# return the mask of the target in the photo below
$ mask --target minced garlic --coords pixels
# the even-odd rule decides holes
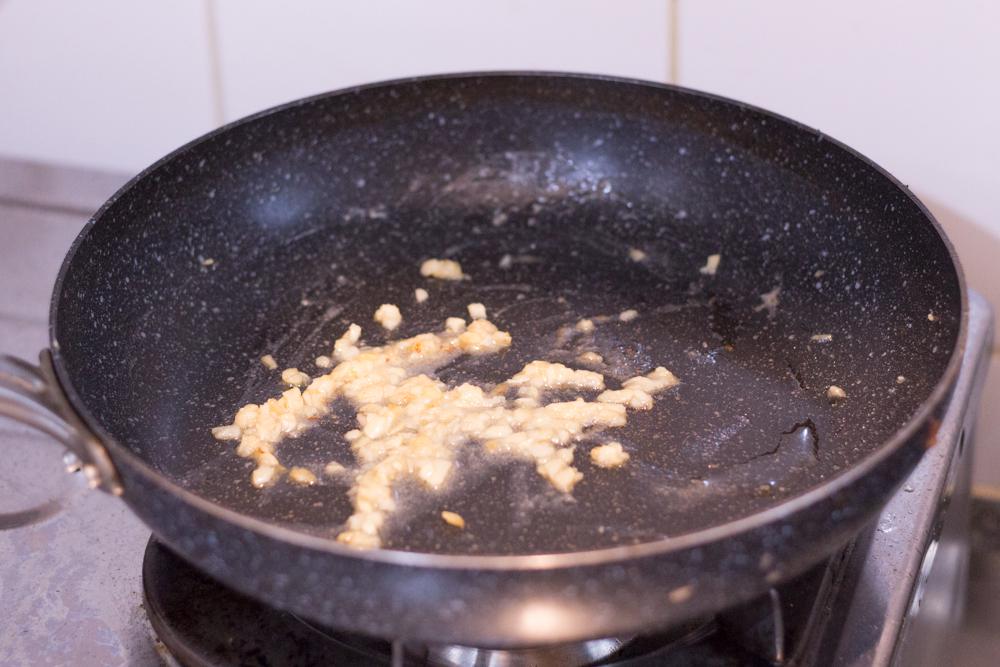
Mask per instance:
[[[646,253],[640,249],[632,247],[630,248],[628,253],[631,260],[635,262],[640,262],[644,261],[647,257]]]
[[[594,331],[595,327],[594,322],[590,319],[582,319],[576,323],[575,328],[578,332],[583,333],[590,333]]]
[[[597,365],[603,364],[603,358],[600,354],[590,351],[586,351],[577,356],[577,361],[584,364]]]
[[[357,355],[359,351],[355,344],[360,340],[362,329],[356,324],[352,323],[344,334],[335,342],[334,351],[334,356],[341,361],[345,361],[352,358]]]
[[[470,303],[467,307],[468,312],[472,320],[486,319],[487,315],[485,306],[481,303]]]
[[[331,461],[325,465],[323,472],[327,475],[332,476],[338,475],[346,471],[345,466],[335,461]]]
[[[300,434],[328,412],[334,400],[342,397],[355,407],[358,427],[344,434],[359,464],[353,475],[351,496],[353,511],[337,539],[354,547],[373,548],[382,545],[380,532],[389,514],[397,508],[393,488],[399,480],[411,476],[436,491],[448,482],[460,447],[472,441],[480,441],[485,451],[528,460],[554,488],[568,494],[583,476],[573,465],[575,444],[597,430],[624,426],[627,420],[626,406],[617,402],[574,400],[542,404],[543,392],[557,389],[602,390],[605,382],[601,374],[543,361],[532,361],[492,392],[467,382],[452,388],[424,373],[446,364],[463,354],[494,354],[510,346],[512,338],[488,320],[478,318],[462,329],[423,334],[377,347],[357,347],[361,330],[354,324],[342,338],[341,354],[350,346],[354,351],[327,374],[317,377],[303,390],[295,386],[259,405],[251,404],[239,409],[232,424],[221,428],[218,435],[232,438],[239,430],[238,456],[255,458],[257,465],[251,480],[258,488],[273,483],[284,470],[273,452],[282,439]],[[663,367],[647,375],[625,381],[625,389],[649,395],[677,383],[677,379]],[[288,474],[290,481],[309,484],[309,470],[293,468]],[[349,472],[333,462],[324,470],[329,475]],[[511,401],[505,394],[509,388],[517,388],[519,397]]]
[[[845,391],[837,385],[832,385],[827,388],[826,394],[827,398],[832,402],[837,402],[846,399],[847,395]]]
[[[529,363],[520,371],[506,382],[509,386],[518,387],[520,393],[529,393],[522,390],[535,389],[540,390],[563,389],[600,390],[604,388],[604,377],[599,373],[586,370],[574,370],[562,364],[538,360]]]
[[[601,393],[597,398],[598,402],[620,404],[636,410],[650,410],[653,406],[653,397],[649,394],[640,390],[634,389],[622,389],[620,390],[608,390]]]
[[[382,327],[389,331],[395,330],[399,326],[403,319],[399,308],[393,304],[382,304],[375,312],[373,318],[375,321],[382,325]]]
[[[462,270],[461,265],[456,260],[438,259],[428,259],[421,264],[420,271],[422,276],[446,280],[461,280],[466,277]]]
[[[624,464],[631,457],[628,453],[624,451],[621,444],[617,440],[603,445],[596,446],[590,450],[590,456],[591,460],[597,467],[608,468],[618,467]]]
[[[328,356],[324,355],[320,355],[315,358],[314,362],[317,367],[325,369],[333,366],[332,359]]]
[[[712,254],[707,257],[706,264],[698,270],[701,274],[713,276],[716,274],[721,261],[721,254]]]
[[[272,355],[266,354],[260,358],[261,363],[267,368],[271,370],[274,370],[278,368],[278,364]]]
[[[251,479],[251,483],[258,488],[262,488],[273,482],[278,468],[275,466],[259,466],[252,472]]]
[[[486,319],[475,321],[468,325],[465,331],[459,334],[456,342],[459,349],[463,352],[469,354],[482,354],[493,353],[510,346],[512,337],[506,332],[498,331],[497,327]]]
[[[281,376],[282,381],[287,384],[293,386],[303,386],[309,383],[310,377],[306,374],[293,367],[294,368],[288,368],[282,371]]]
[[[312,485],[316,483],[317,479],[315,474],[306,468],[300,467],[294,467],[289,470],[288,475],[289,479],[295,483],[302,485]]]
[[[239,440],[241,436],[241,429],[233,424],[211,428],[213,429],[211,431],[214,438],[218,440]]]
[[[653,407],[653,395],[678,384],[679,380],[668,370],[659,366],[655,370],[644,376],[638,376],[625,380],[622,384],[623,388],[619,390],[610,390],[602,392],[597,398],[598,402],[622,404],[637,410],[647,410]]]
[[[429,294],[426,289],[420,288],[416,288],[414,292],[415,299],[417,303],[424,303],[429,298]]]
[[[638,317],[638,312],[633,309],[629,309],[624,311],[619,314],[618,319],[623,322],[630,322]]]
[[[461,529],[465,529],[465,521],[462,516],[454,512],[445,510],[440,513],[442,518],[447,524]]]

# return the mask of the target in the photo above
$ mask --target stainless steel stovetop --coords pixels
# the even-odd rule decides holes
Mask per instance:
[[[0,659],[2,665],[159,665],[172,660],[154,634],[143,605],[142,584],[143,556],[150,534],[120,500],[88,489],[80,475],[66,475],[58,445],[18,424],[0,419],[0,447],[8,464],[0,469]],[[990,305],[974,293],[970,301],[970,338],[964,367],[950,408],[939,431],[939,440],[869,530],[836,562],[837,581],[819,610],[820,622],[811,638],[817,663],[836,665],[940,664],[946,633],[959,622],[968,552],[966,532],[974,414],[985,373],[984,362],[992,338]],[[0,160],[0,351],[33,359],[47,342],[47,313],[52,284],[66,250],[91,213],[126,179],[120,176]],[[764,604],[765,632],[758,647],[765,657],[789,651],[775,631],[773,607]]]

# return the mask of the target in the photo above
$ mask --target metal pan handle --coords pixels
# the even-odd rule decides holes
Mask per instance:
[[[0,355],[0,416],[9,417],[53,437],[78,459],[91,487],[101,489],[115,495],[121,495],[122,489],[120,478],[107,451],[101,442],[82,422],[67,400],[55,376],[49,349],[40,352],[40,362],[37,366],[8,355]]]

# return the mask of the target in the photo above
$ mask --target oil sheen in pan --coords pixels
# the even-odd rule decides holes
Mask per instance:
[[[329,347],[348,322],[370,320],[370,304],[394,301],[404,305],[404,322],[397,336],[438,328],[447,316],[462,315],[468,302],[484,301],[493,319],[512,334],[515,343],[505,354],[461,358],[436,373],[450,386],[468,380],[484,385],[501,381],[535,358],[581,366],[573,361],[582,351],[598,352],[606,364],[597,368],[611,383],[664,364],[683,380],[649,412],[630,412],[628,425],[605,434],[623,443],[632,458],[621,469],[594,469],[586,455],[589,443],[580,443],[574,460],[585,476],[569,498],[551,489],[526,463],[481,455],[477,443],[469,443],[447,489],[431,494],[410,483],[399,488],[401,509],[388,524],[384,539],[387,548],[460,553],[564,552],[645,541],[698,528],[705,511],[723,521],[786,498],[788,490],[835,472],[839,462],[823,456],[822,447],[798,448],[788,442],[800,424],[809,423],[810,439],[837,433],[840,408],[826,401],[816,364],[807,364],[808,382],[789,359],[802,345],[789,340],[789,326],[756,308],[761,296],[749,293],[743,301],[730,300],[705,289],[692,291],[682,303],[658,303],[657,289],[635,290],[634,271],[646,272],[646,285],[656,271],[584,246],[571,253],[533,241],[506,270],[496,270],[506,253],[475,246],[464,248],[463,263],[473,280],[449,283],[423,281],[412,267],[403,267],[375,285],[352,283],[349,301],[324,302],[314,296],[301,321],[278,340],[274,353],[284,364],[309,368],[309,360]],[[325,536],[334,536],[350,510],[347,479],[323,478],[322,484],[307,488],[282,485],[260,492],[246,482],[245,464],[224,450],[211,468],[192,471],[184,483],[226,505],[253,506],[256,514]],[[281,444],[281,459],[291,465],[321,466],[330,459],[351,466],[354,459],[341,434],[354,427],[353,410],[341,404],[320,427]],[[575,274],[566,265],[586,266],[609,289],[602,294],[555,276]],[[246,400],[259,400],[276,392],[274,378],[263,374],[245,392]],[[607,316],[592,333],[564,336],[583,317]],[[466,518],[466,530],[448,529],[438,514],[445,507]],[[232,475],[234,482],[221,493],[207,475]],[[385,333],[370,325],[364,338],[371,344],[381,344]],[[430,298],[419,306],[411,301],[416,286],[429,290]],[[638,318],[624,323],[614,316],[629,307],[638,311]]]

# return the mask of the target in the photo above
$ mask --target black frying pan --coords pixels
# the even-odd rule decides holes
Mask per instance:
[[[484,645],[513,645],[604,636],[668,624],[753,596],[833,552],[869,521],[933,440],[935,416],[954,381],[964,341],[965,295],[955,256],[932,217],[904,187],[860,155],[821,134],[759,109],[674,87],[586,76],[505,74],[422,78],[358,88],[296,102],[227,126],[173,153],[129,183],[101,209],[76,241],[63,267],[52,300],[52,356],[44,382],[17,365],[21,394],[44,394],[51,407],[83,422],[62,436],[175,552],[231,586],[329,625],[383,636]],[[351,321],[367,324],[367,343],[384,341],[370,317],[378,303],[395,302],[405,310],[401,336],[437,328],[471,301],[482,301],[515,343],[505,354],[463,360],[439,371],[443,381],[499,382],[536,357],[570,363],[579,349],[555,339],[558,329],[583,317],[638,309],[635,322],[602,324],[590,345],[609,360],[609,384],[664,364],[684,382],[616,433],[633,458],[617,471],[591,468],[582,447],[575,458],[585,477],[568,500],[548,487],[527,463],[489,461],[471,444],[450,487],[438,496],[405,484],[382,551],[353,551],[332,540],[350,511],[345,481],[255,490],[248,481],[251,464],[209,436],[209,427],[229,422],[237,406],[277,394],[281,383],[257,361],[265,353],[308,371]],[[342,433],[351,427],[349,411],[280,446],[284,464],[320,466],[331,458],[353,464]],[[413,306],[419,262],[428,257],[456,257],[474,280],[433,284],[427,304]],[[467,530],[451,530],[437,515],[446,506],[467,518]],[[833,405],[824,394],[831,384],[844,388],[848,399]],[[723,256],[716,276],[698,271],[715,252]],[[630,260],[631,247],[647,253],[643,262]]]

